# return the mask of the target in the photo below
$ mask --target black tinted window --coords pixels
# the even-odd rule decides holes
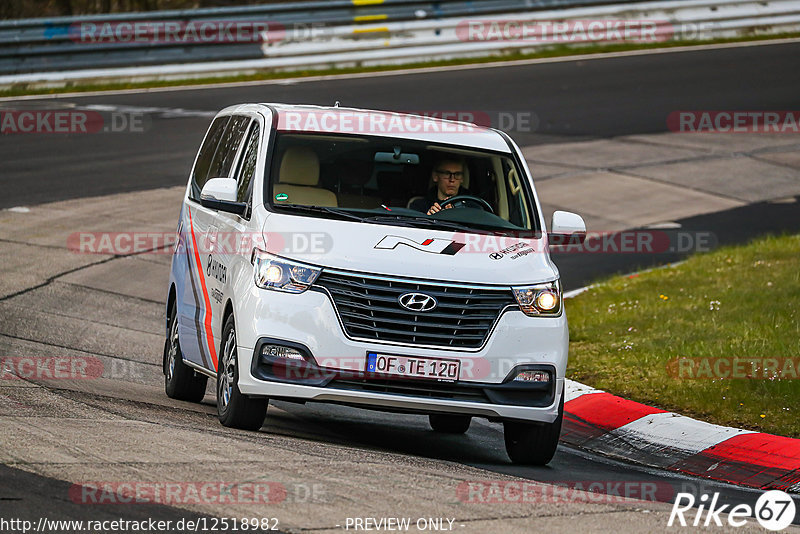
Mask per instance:
[[[246,203],[249,199],[249,192],[250,184],[255,173],[257,159],[260,130],[258,122],[254,121],[248,138],[244,155],[239,166],[239,171],[237,177],[238,186],[237,201]]]
[[[273,161],[264,184],[264,202],[271,207],[290,212],[298,207],[337,207],[337,213],[315,211],[322,216],[341,219],[343,211],[365,212],[369,215],[386,216],[387,209],[404,224],[425,227],[416,219],[425,218],[460,225],[467,229],[497,232],[518,232],[522,230],[538,230],[535,200],[529,187],[528,174],[518,164],[511,153],[499,153],[462,147],[436,146],[426,141],[347,135],[292,133],[276,133]],[[436,198],[457,196],[466,195],[472,199],[461,200],[455,207],[428,214]],[[447,179],[443,179],[442,162],[446,164]],[[306,216],[313,210],[296,210]],[[459,163],[462,170],[457,178]]]
[[[201,189],[207,181],[209,169],[226,126],[230,118],[226,116],[215,119],[211,126],[201,147],[196,161],[192,176],[192,198],[199,199]]]
[[[251,119],[244,116],[233,116],[228,124],[220,141],[215,154],[208,171],[207,179],[231,176],[231,171],[240,143],[246,132]]]

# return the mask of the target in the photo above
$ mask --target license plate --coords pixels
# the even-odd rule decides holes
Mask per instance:
[[[434,379],[441,381],[458,381],[460,374],[461,361],[435,358],[402,356],[368,352],[366,362],[366,373],[407,378]]]

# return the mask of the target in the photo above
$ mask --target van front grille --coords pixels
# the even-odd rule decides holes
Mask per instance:
[[[488,288],[452,285],[445,283],[399,280],[362,275],[323,271],[314,285],[325,289],[333,299],[338,314],[347,334],[351,337],[369,340],[399,342],[406,344],[460,348],[476,348],[482,345],[502,311],[508,306],[517,306],[510,288]],[[398,298],[407,293],[421,293],[435,298],[438,304],[433,310],[425,312],[407,310],[400,305]]]

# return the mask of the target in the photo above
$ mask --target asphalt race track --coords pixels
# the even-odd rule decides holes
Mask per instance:
[[[538,127],[509,132],[521,146],[666,131],[666,118],[672,111],[705,109],[796,110],[800,102],[800,43],[759,46],[527,65],[235,87],[84,96],[0,102],[2,108],[113,109],[143,114],[146,132],[87,135],[11,135],[0,138],[2,208],[33,206],[48,202],[83,198],[88,210],[92,197],[183,185],[199,143],[214,112],[228,105],[247,101],[330,104],[339,99],[345,105],[379,109],[481,111],[495,117],[502,113],[535,118]],[[604,458],[563,446],[547,468],[523,468],[510,464],[504,452],[501,426],[476,419],[466,437],[432,434],[423,416],[393,415],[326,404],[306,405],[274,402],[259,436],[223,429],[217,422],[211,394],[201,406],[172,401],[156,388],[117,382],[93,390],[89,385],[51,390],[53,397],[76,409],[100,411],[131,421],[153,421],[168,417],[171,427],[222,437],[238,445],[258,444],[268,453],[270,444],[318,458],[335,450],[335,456],[369,456],[371,462],[405,464],[462,464],[491,479],[495,472],[543,482],[584,481],[621,481],[652,482],[674,489],[664,500],[670,501],[678,491],[720,492],[722,503],[752,503],[761,492],[662,472]],[[36,519],[46,508],[50,517],[131,517],[182,518],[203,516],[167,506],[86,508],[66,499],[70,484],[0,464],[0,514]],[[800,231],[800,202],[782,204],[760,203],[676,221],[685,229],[712,230],[722,244],[740,243],[767,232]],[[599,276],[679,260],[681,255],[555,256],[568,290],[582,286]],[[148,354],[146,386],[158,385],[159,354]],[[21,326],[19,336],[1,335],[20,343],[31,341]],[[142,301],[143,309],[158,311],[153,301]],[[0,320],[11,322],[6,308],[0,308]],[[113,341],[104,355],[114,358]],[[63,349],[83,349],[66,343]],[[107,321],[123,322],[122,316]]]
[[[3,168],[0,184],[8,194],[0,198],[0,209],[51,201],[184,184],[197,148],[215,111],[241,102],[280,102],[331,105],[338,100],[345,106],[412,111],[453,111],[485,113],[495,120],[501,113],[520,114],[531,119],[521,131],[509,131],[520,146],[549,142],[667,131],[666,117],[675,110],[793,110],[798,106],[800,81],[800,43],[659,54],[556,63],[332,80],[319,82],[280,83],[243,87],[80,97],[22,102],[0,102],[1,106],[18,109],[28,106],[45,106],[55,109],[84,105],[129,106],[134,109],[156,108],[146,118],[147,135],[132,133],[79,136],[37,136],[35,143],[25,136],[9,136],[3,140]],[[195,111],[206,112],[206,116],[192,116]]]

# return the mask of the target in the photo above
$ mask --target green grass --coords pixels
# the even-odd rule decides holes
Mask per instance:
[[[66,82],[63,86],[51,88],[39,88],[33,84],[21,83],[0,91],[0,97],[11,97],[27,95],[44,95],[68,92],[86,92],[90,91],[169,87],[181,85],[219,84],[292,78],[356,73],[379,72],[407,69],[460,65],[478,64],[501,61],[515,61],[529,59],[557,57],[585,54],[600,54],[624,51],[682,47],[699,45],[772,40],[800,37],[800,32],[763,35],[756,34],[731,38],[695,41],[683,41],[679,40],[660,43],[627,43],[571,46],[565,45],[558,45],[542,49],[534,53],[523,54],[512,52],[499,56],[492,56],[446,60],[438,60],[397,65],[343,68],[312,69],[293,71],[277,71],[265,70],[256,74],[154,81],[128,82],[88,83],[84,81]]]
[[[692,257],[684,263],[631,276],[613,277],[567,302],[571,339],[568,377],[620,396],[714,423],[800,438],[800,369],[796,369],[798,379],[778,377],[766,372],[771,378],[690,378],[677,376],[674,360],[682,358],[739,358],[749,361],[762,358],[792,358],[796,366],[800,360],[800,235],[763,238],[743,246],[721,248],[713,252]]]

